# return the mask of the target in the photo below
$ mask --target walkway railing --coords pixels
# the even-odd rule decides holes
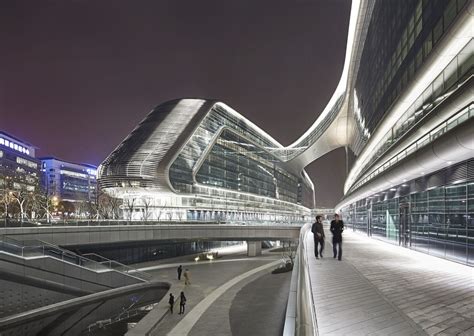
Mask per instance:
[[[82,254],[82,256],[88,259],[98,263],[110,269],[113,269],[123,273],[132,274],[132,275],[148,281],[152,279],[152,276],[149,274],[141,271],[137,269],[121,263],[114,260],[109,259],[97,254],[93,253]]]
[[[37,325],[30,326],[29,330],[33,330],[42,324],[37,324],[37,322],[53,316],[59,316],[65,313],[77,311],[82,308],[90,306],[92,304],[101,303],[102,305],[110,303],[120,310],[121,306],[117,306],[117,299],[124,296],[129,297],[133,294],[137,295],[147,290],[152,290],[154,291],[163,290],[167,291],[170,286],[168,283],[151,281],[149,282],[134,284],[103,291],[63,301],[46,306],[16,314],[0,318],[0,330],[11,331],[16,332],[13,334],[21,334],[13,328],[24,326],[33,323]],[[144,296],[139,296],[136,306],[142,304],[146,305],[151,302],[141,302]],[[89,318],[95,318],[96,315],[82,315],[80,319]]]
[[[286,314],[283,336],[318,336],[317,322],[314,303],[312,294],[313,290],[310,280],[306,248],[304,243],[306,235],[310,230],[311,224],[306,224],[300,231],[298,250],[294,265]]]
[[[39,240],[23,241],[19,241],[6,236],[0,236],[0,252],[4,251],[5,252],[19,256],[23,258],[30,257],[50,257],[74,264],[88,269],[97,272],[114,270],[134,277],[144,281],[150,281],[152,276],[133,268],[97,255],[95,255],[96,260],[100,257],[102,260],[99,261],[76,254],[70,251],[48,243]]]
[[[8,228],[13,227],[40,227],[63,226],[107,226],[130,225],[211,225],[217,225],[254,226],[301,226],[307,223],[307,220],[226,220],[178,220],[126,220],[122,219],[110,220],[101,219],[95,220],[88,220],[68,219],[48,223],[43,221],[32,222],[25,221],[23,222],[10,220],[6,223],[0,224],[0,228],[4,227]]]

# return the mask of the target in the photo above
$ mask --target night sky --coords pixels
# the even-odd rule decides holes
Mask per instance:
[[[50,155],[76,162],[99,164],[153,107],[168,100],[183,97],[216,98],[226,103],[264,129],[284,145],[288,145],[302,134],[314,121],[327,103],[339,79],[343,64],[350,10],[350,0],[300,0],[236,1],[208,0],[192,1],[56,0],[1,0],[0,5],[0,128],[39,147],[38,155]],[[316,185],[317,206],[334,206],[341,197],[344,175],[344,150],[339,149],[306,168]]]

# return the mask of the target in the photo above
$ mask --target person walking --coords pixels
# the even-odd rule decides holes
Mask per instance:
[[[173,309],[175,301],[175,299],[172,293],[170,293],[169,295],[169,299],[170,311],[172,315],[173,313]]]
[[[342,256],[342,233],[344,229],[344,224],[342,220],[340,220],[339,214],[335,214],[334,219],[335,220],[331,221],[330,230],[332,232],[333,236],[333,248],[334,258],[338,257],[338,260],[341,260]]]
[[[185,310],[185,305],[187,300],[185,296],[183,290],[180,295],[180,310],[179,314],[184,314]]]
[[[179,265],[178,269],[177,267],[178,280],[181,280],[182,269],[182,265]]]
[[[316,215],[316,222],[312,225],[312,229],[311,230],[314,236],[314,251],[316,259],[319,259],[319,255],[322,259],[323,258],[323,254],[322,253],[324,249],[325,234],[324,231],[322,221],[322,216],[318,215],[317,217]],[[318,244],[320,245],[319,254],[318,256]]]
[[[185,280],[185,285],[189,285],[191,284],[190,279],[190,273],[188,269],[186,269],[183,275]]]

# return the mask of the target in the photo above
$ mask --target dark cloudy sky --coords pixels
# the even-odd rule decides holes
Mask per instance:
[[[0,128],[38,146],[40,155],[51,155],[73,161],[99,164],[147,113],[154,106],[171,99],[182,97],[207,97],[222,100],[264,129],[284,145],[291,143],[308,128],[325,106],[338,82],[343,64],[351,1],[341,0],[191,0],[187,1],[77,0],[1,0],[0,8]],[[344,150],[337,150],[307,168],[317,187],[317,206],[333,206],[341,196],[344,174]]]

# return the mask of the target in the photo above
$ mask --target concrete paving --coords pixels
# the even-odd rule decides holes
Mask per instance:
[[[291,272],[277,274],[266,274],[248,284],[237,293],[232,303],[231,309],[229,313],[232,333],[235,336],[271,336],[282,335],[285,319],[286,307],[288,299],[291,277]]]
[[[211,295],[222,286],[235,279],[245,273],[278,260],[280,255],[264,257],[243,259],[242,257],[234,261],[223,262],[219,263],[198,263],[194,265],[187,266],[191,274],[191,286],[184,286],[183,280],[177,281],[175,268],[166,268],[155,271],[148,271],[160,279],[171,282],[173,286],[172,288],[176,297],[178,297],[181,290],[183,290],[187,298],[186,315],[178,315],[179,309],[178,304],[175,308],[175,313],[172,315],[168,313],[153,331],[151,335],[164,335],[169,333],[181,322],[203,301]],[[198,307],[199,313],[203,314],[208,308],[213,306],[213,304],[207,307]],[[190,325],[186,325],[184,329],[188,329],[193,327],[194,323]],[[181,334],[178,330],[174,330],[172,334]]]
[[[469,267],[368,238],[346,230],[344,234],[342,262],[333,258],[330,232],[328,235],[324,259],[315,260],[313,236],[310,231],[305,238],[306,252],[308,257],[311,282],[319,332],[319,336],[336,335],[474,335],[474,269]]]
[[[229,289],[214,302],[205,312],[188,334],[195,336],[207,336],[211,334],[222,336],[276,336],[282,334],[286,304],[288,295],[291,273],[272,275],[271,268],[266,271],[260,272],[240,281]]]

